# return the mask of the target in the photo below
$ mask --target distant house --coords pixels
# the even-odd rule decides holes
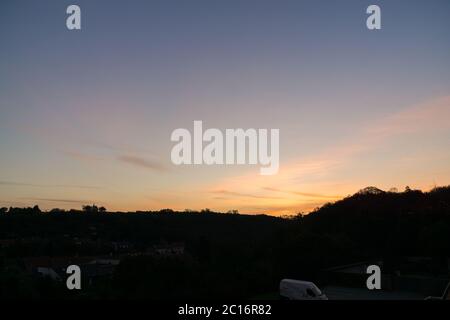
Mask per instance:
[[[68,266],[73,264],[78,265],[88,262],[90,258],[68,257],[52,257],[42,256],[40,257],[34,257],[24,258],[23,261],[26,270],[32,274],[45,277],[50,277],[51,279],[60,281],[66,277],[65,271]]]
[[[16,245],[16,240],[14,239],[0,239],[0,248],[5,248],[13,246],[15,243]]]
[[[80,266],[83,277],[87,280],[90,285],[97,280],[103,278],[107,278],[112,276],[117,265],[119,265],[120,261],[119,259],[111,258],[97,258],[86,264]]]
[[[97,279],[103,277],[108,277],[112,275],[116,266],[120,263],[120,259],[109,257],[32,257],[23,259],[25,269],[32,274],[37,276],[48,277],[56,281],[62,281],[67,278],[66,270],[69,265],[77,265],[80,267],[82,275],[82,279],[90,284]]]
[[[62,279],[61,277],[53,268],[49,267],[37,267],[36,270],[36,272],[44,277],[48,277],[56,281],[61,281]]]
[[[99,257],[94,259],[88,264],[92,264],[109,265],[115,266],[119,265],[120,261],[120,259],[119,258],[103,257]]]
[[[179,242],[175,243],[169,244],[164,244],[154,245],[153,248],[154,253],[161,256],[176,256],[183,255],[185,250],[185,246],[183,242]]]
[[[127,252],[133,249],[134,247],[133,243],[132,243],[128,241],[112,241],[111,244],[115,252]]]

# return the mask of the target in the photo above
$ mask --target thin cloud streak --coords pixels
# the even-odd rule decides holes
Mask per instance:
[[[117,157],[117,161],[118,160],[124,163],[136,166],[142,168],[148,169],[160,172],[167,171],[166,167],[160,163],[156,161],[147,159],[141,157],[128,155],[121,155]]]
[[[37,184],[20,182],[8,181],[0,181],[0,185],[9,186],[17,186],[43,188],[67,188],[88,189],[102,189],[102,187],[97,186],[93,186],[73,185],[55,185]]]
[[[90,155],[78,152],[65,150],[61,152],[63,153],[63,154],[71,158],[81,161],[93,162],[98,161],[105,160],[105,158],[93,155]]]
[[[225,190],[216,190],[218,191],[213,191],[210,193],[226,195],[237,197],[251,198],[260,199],[275,199],[279,200],[280,199],[284,199],[281,197],[265,196],[236,192]]]
[[[339,199],[343,197],[341,196],[331,195],[327,195],[314,193],[298,192],[299,191],[282,190],[277,188],[265,187],[262,189],[269,191],[279,192],[284,193],[302,196],[307,197],[315,198],[328,199]]]
[[[45,198],[20,198],[24,200],[35,201],[44,201],[48,202],[67,203],[75,203],[79,204],[94,203],[93,201],[78,200],[70,199],[63,199]]]

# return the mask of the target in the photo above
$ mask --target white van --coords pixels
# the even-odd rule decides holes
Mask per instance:
[[[314,283],[310,282],[291,279],[283,279],[280,283],[280,295],[282,299],[293,300],[329,300]]]

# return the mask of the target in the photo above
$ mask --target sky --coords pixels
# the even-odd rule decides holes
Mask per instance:
[[[110,210],[130,211],[169,208],[179,210],[208,208],[219,211],[238,209],[241,213],[282,215],[307,212],[327,202],[335,201],[370,185],[383,189],[412,187],[427,190],[450,182],[450,0],[414,1],[349,0],[337,1],[238,0],[90,1],[42,1],[2,0],[0,5],[0,206],[30,206],[38,204],[41,209],[75,208],[94,203]],[[277,175],[262,176],[255,165],[176,166],[171,161],[171,132],[178,128],[193,129],[193,120],[202,120],[204,128],[276,128],[280,130],[280,169]],[[381,7],[381,30],[367,30],[366,9],[371,3]],[[81,30],[67,30],[66,9],[72,3],[81,7]]]

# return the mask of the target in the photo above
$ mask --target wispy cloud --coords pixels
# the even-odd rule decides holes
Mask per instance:
[[[238,197],[250,198],[259,199],[282,199],[282,197],[278,197],[261,195],[250,194],[246,193],[236,192],[225,190],[215,190],[217,191],[212,191],[211,193],[224,195]]]
[[[429,130],[433,131],[450,128],[450,95],[437,99],[416,105],[396,113],[369,127],[367,131],[368,135],[384,138],[388,138],[394,135],[415,133],[420,132],[424,132]]]
[[[70,151],[64,150],[62,153],[69,157],[83,162],[91,162],[106,161],[114,159],[122,163],[124,163],[138,167],[152,170],[160,172],[166,171],[168,170],[166,166],[156,160],[145,158],[141,156],[126,154],[121,154],[117,155],[111,154],[105,156],[101,156],[90,154],[83,153],[76,151]],[[109,148],[113,151],[113,146]],[[119,147],[114,150],[119,150]]]
[[[104,160],[106,159],[103,157],[98,156],[74,151],[63,150],[62,153],[67,156],[74,159],[81,161],[90,162],[92,162]]]
[[[119,161],[142,168],[148,169],[160,172],[167,171],[167,169],[164,165],[157,161],[143,158],[138,156],[130,155],[121,155],[117,157]]]
[[[269,191],[285,193],[295,195],[297,195],[310,198],[331,199],[338,199],[342,198],[342,196],[334,195],[328,195],[315,193],[299,192],[300,191],[284,190],[283,190],[277,188],[265,187],[262,189]]]
[[[101,189],[101,187],[97,186],[74,185],[70,185],[56,184],[52,185],[48,184],[43,184],[27,183],[23,182],[7,181],[0,181],[0,185],[9,186],[21,186],[26,187],[47,188],[66,188],[87,189]]]
[[[92,201],[81,200],[69,199],[65,199],[47,198],[20,198],[24,200],[35,201],[56,202],[57,203],[74,203],[78,204],[95,203]]]
[[[316,175],[326,174],[341,167],[341,166],[349,163],[354,157],[373,150],[379,147],[397,137],[407,135],[429,133],[445,129],[450,129],[450,96],[446,96],[407,108],[377,121],[369,123],[353,135],[349,140],[338,142],[334,146],[309,157],[293,161],[285,166],[285,175],[294,176],[298,182],[305,175]]]

